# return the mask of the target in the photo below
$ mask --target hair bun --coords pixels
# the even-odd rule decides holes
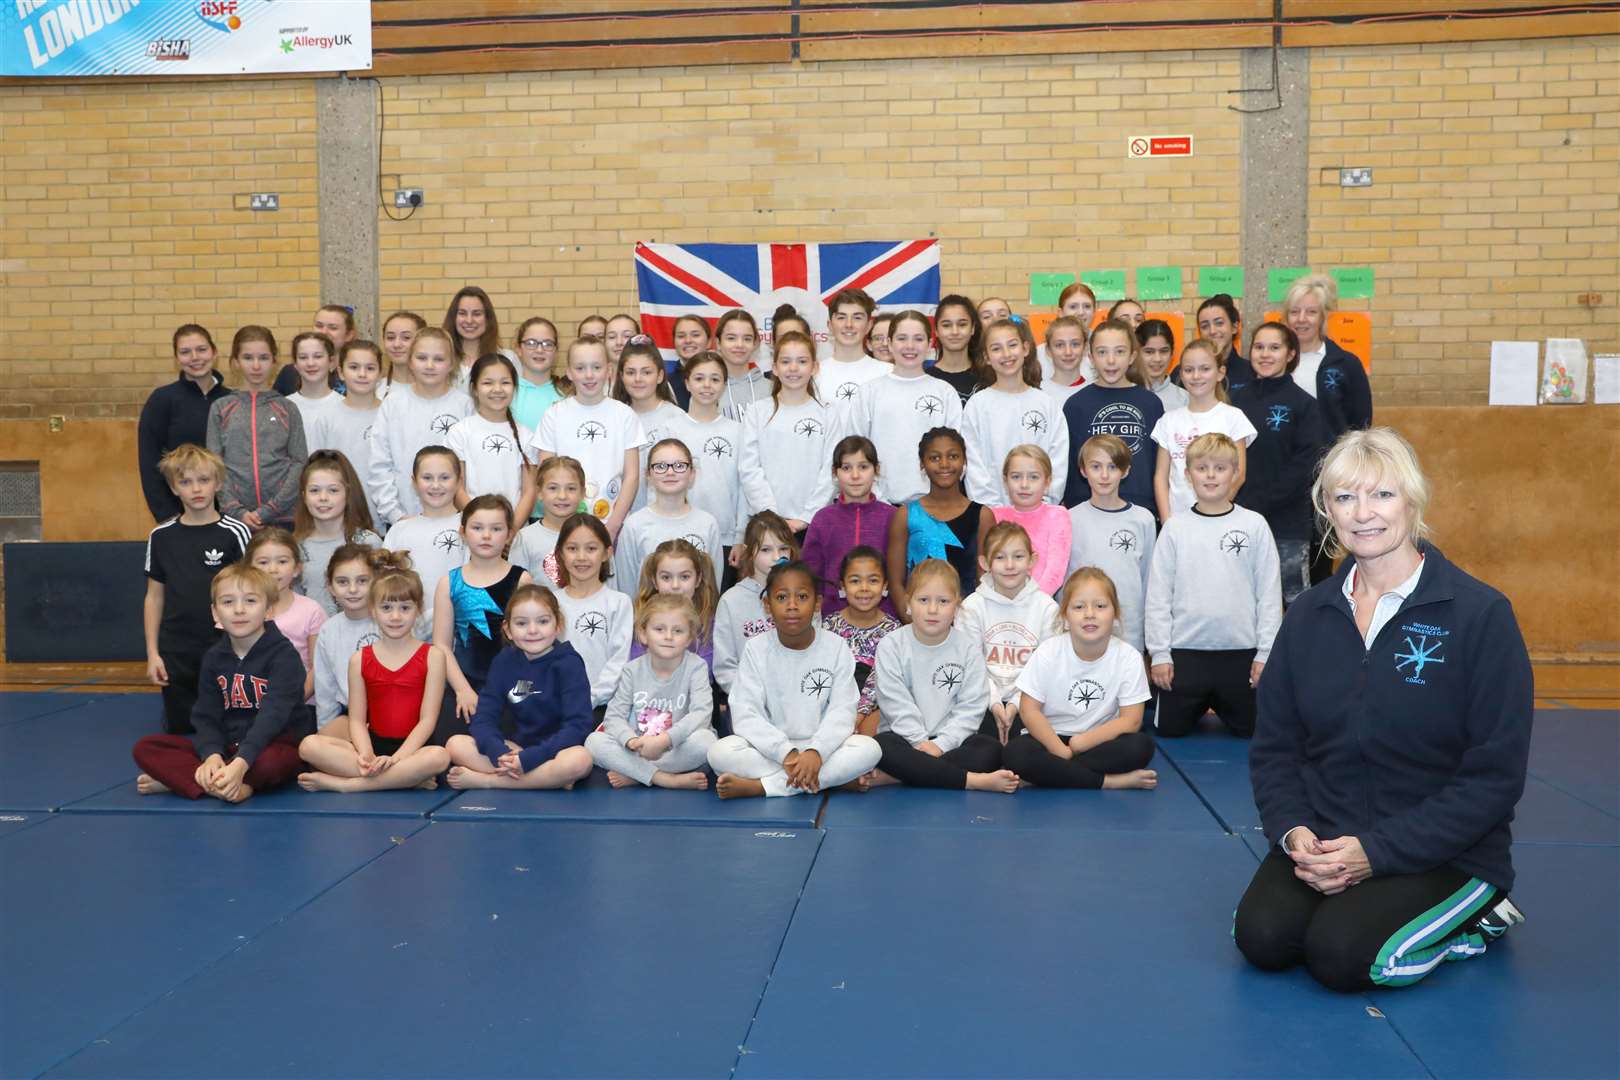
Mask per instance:
[[[402,550],[396,551],[384,548],[375,548],[370,558],[370,563],[374,572],[378,573],[411,571],[413,567],[413,562],[408,551]]]

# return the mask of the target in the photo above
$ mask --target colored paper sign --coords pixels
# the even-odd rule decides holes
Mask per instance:
[[[1272,302],[1279,302],[1285,299],[1287,291],[1294,281],[1310,272],[1308,267],[1289,267],[1285,268],[1272,268],[1267,271],[1268,291],[1268,300]]]
[[[1369,313],[1360,311],[1335,311],[1328,314],[1324,335],[1358,358],[1364,368],[1370,371],[1371,355],[1371,325]],[[1273,322],[1286,322],[1282,312],[1273,310],[1265,312],[1264,321]]]
[[[1083,271],[1080,275],[1080,280],[1092,289],[1099,303],[1105,301],[1114,301],[1125,298],[1126,270],[1098,270],[1096,271]]]
[[[1182,281],[1182,268],[1179,266],[1139,267],[1136,272],[1136,299],[1141,300],[1160,300],[1179,299],[1183,296]]]
[[[1055,307],[1062,290],[1077,280],[1074,273],[1031,273],[1030,278],[1030,302],[1032,306],[1044,306]]]
[[[1199,269],[1198,294],[1205,298],[1223,293],[1239,300],[1244,294],[1244,269],[1240,266],[1206,266]]]
[[[1339,297],[1343,299],[1361,299],[1374,297],[1374,271],[1372,267],[1343,267],[1330,270],[1331,276],[1337,284]]]
[[[1184,157],[1193,155],[1193,135],[1132,135],[1127,137],[1127,156],[1134,159],[1156,157]]]

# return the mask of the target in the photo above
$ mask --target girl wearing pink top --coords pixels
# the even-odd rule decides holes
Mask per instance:
[[[1013,522],[1021,525],[1030,537],[1035,559],[1030,575],[1042,592],[1052,596],[1063,585],[1071,540],[1071,520],[1063,507],[1045,501],[1052,477],[1052,462],[1044,449],[1032,444],[1014,446],[1008,453],[1003,466],[1003,481],[1012,505],[992,508],[992,514],[997,522]]]

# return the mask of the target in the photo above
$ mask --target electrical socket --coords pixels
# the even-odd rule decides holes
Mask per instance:
[[[421,206],[425,202],[423,188],[397,188],[394,192],[394,208],[399,209],[410,209]]]
[[[255,192],[250,194],[249,209],[255,211],[279,211],[279,193]]]
[[[1369,187],[1373,185],[1372,169],[1364,167],[1352,167],[1339,169],[1339,183],[1342,188],[1350,188]]]

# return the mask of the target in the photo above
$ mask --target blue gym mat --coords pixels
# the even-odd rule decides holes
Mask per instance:
[[[1620,712],[1612,710],[1539,710],[1535,718],[1529,767],[1531,774],[1609,814],[1620,817]]]
[[[433,790],[384,791],[362,794],[343,794],[327,792],[305,792],[294,784],[255,796],[239,804],[228,804],[211,797],[192,800],[170,795],[141,796],[131,780],[89,797],[63,806],[60,812],[67,814],[127,813],[232,815],[253,814],[314,814],[344,816],[423,817],[449,802],[458,792],[443,786]]]
[[[536,820],[552,822],[642,823],[812,828],[824,798],[817,796],[720,800],[711,788],[703,792],[634,787],[614,790],[597,770],[598,782],[579,785],[572,791],[521,791],[486,789],[454,793],[459,796],[432,814],[436,820]]]
[[[1247,967],[1229,937],[1233,908],[1255,869],[1254,861],[1232,837],[1077,831],[1055,847],[1049,833],[1021,831],[829,829],[737,1068],[738,1078],[875,1076],[898,1077],[1428,1076],[1388,1023],[1366,1014],[1367,998],[1323,991],[1303,971],[1271,977]]]
[[[1528,918],[1480,957],[1442,966],[1414,989],[1373,992],[1373,1000],[1425,1064],[1439,1077],[1486,1077],[1613,1078],[1620,1070],[1615,1018],[1620,1017],[1620,925],[1615,906],[1620,893],[1620,847],[1522,845],[1513,850],[1518,878],[1512,896]]]
[[[50,815],[45,812],[13,813],[0,813],[0,838],[4,838],[18,832],[35,826],[50,820]]]
[[[0,842],[0,1070],[5,1077],[36,1076],[237,949],[320,894],[427,823],[369,820],[199,816],[158,820],[146,815],[53,818],[48,827],[27,829]],[[256,1007],[236,1013],[209,1034],[207,1028],[190,1026],[174,1047],[195,1075],[253,1074],[260,1063],[240,1056],[230,1043],[246,1028],[291,1043],[299,1018],[312,1019],[333,1000],[329,986],[266,1023],[249,1022],[265,1015]],[[132,1059],[120,1071],[126,1075],[171,1071]]]
[[[93,694],[63,693],[44,691],[9,691],[0,693],[0,726],[71,709],[95,699]]]
[[[818,833],[558,823],[489,822],[479,825],[432,825],[232,956],[117,1027],[47,1074],[62,1077],[214,1077],[226,1072],[257,1076],[647,1076],[726,1077],[730,1072],[821,838]]]
[[[161,731],[161,698],[157,695],[133,694],[95,698],[76,708],[41,715],[0,726],[0,810],[53,810],[134,778],[138,771],[130,752],[137,738]]]
[[[825,829],[866,828],[903,829],[952,827],[1057,831],[1110,830],[1220,834],[1220,826],[1161,754],[1153,764],[1159,775],[1159,787],[1152,791],[1070,791],[1024,788],[1014,794],[917,789],[894,785],[880,787],[861,795],[832,793],[821,822]]]

